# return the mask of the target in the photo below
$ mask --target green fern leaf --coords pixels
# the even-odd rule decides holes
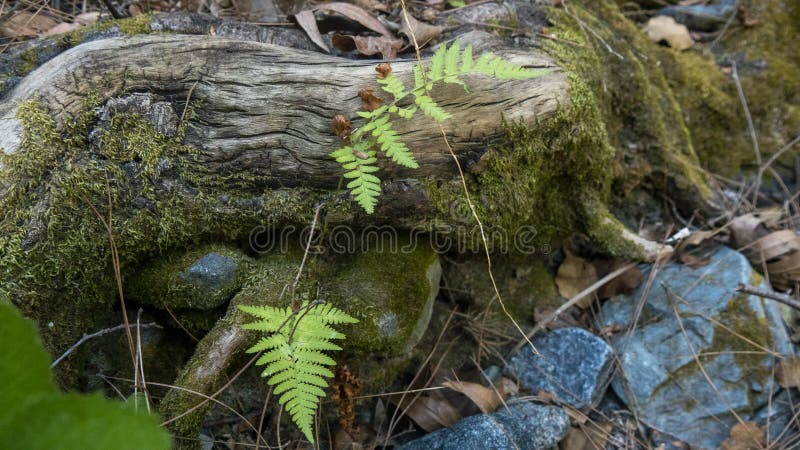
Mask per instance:
[[[351,180],[346,186],[350,190],[351,194],[360,206],[369,214],[374,213],[374,208],[377,203],[377,198],[380,194],[380,179],[371,174],[379,170],[376,164],[375,151],[368,150],[364,151],[349,146],[345,146],[336,151],[331,154],[337,161],[342,164],[345,170],[344,177]],[[355,154],[357,149],[364,157],[363,159]],[[360,143],[360,148],[364,148],[370,143]]]
[[[472,69],[474,63],[472,55],[472,46],[468,45],[464,50],[462,57],[462,63],[460,71],[462,73],[469,73]]]
[[[431,68],[428,74],[429,81],[436,80],[443,78],[446,61],[446,57],[447,49],[446,45],[441,45],[437,50],[434,55],[431,59]]]
[[[298,427],[310,442],[314,443],[312,430],[315,413],[321,398],[325,396],[324,389],[328,384],[323,377],[330,378],[334,374],[326,367],[334,365],[336,361],[322,351],[341,350],[331,339],[344,339],[344,335],[331,328],[331,324],[354,323],[358,321],[331,304],[311,304],[304,302],[297,313],[288,308],[277,308],[266,306],[239,306],[240,310],[263,320],[242,326],[246,329],[268,330],[274,334],[260,339],[248,352],[268,351],[256,360],[256,365],[266,365],[262,377],[269,377],[267,383],[273,387],[273,392]],[[362,160],[355,156],[351,147],[345,147],[334,152],[336,160],[346,160],[348,165]]]
[[[407,95],[404,84],[401,79],[390,73],[385,78],[377,80],[383,90],[392,95],[395,99],[395,101],[398,101]]]
[[[421,111],[426,115],[438,122],[442,122],[450,118],[452,116],[443,109],[430,97],[426,95],[417,95],[415,98],[415,102]]]

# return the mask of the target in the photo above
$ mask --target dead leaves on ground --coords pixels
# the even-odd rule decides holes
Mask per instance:
[[[5,37],[21,39],[45,36],[50,36],[64,33],[76,30],[82,27],[96,22],[100,16],[100,12],[91,12],[77,15],[71,22],[66,22],[44,13],[37,13],[26,11],[21,11],[16,13],[4,23],[0,27],[0,34]]]
[[[601,278],[625,265],[625,261],[618,260],[598,259],[589,261],[577,256],[570,250],[565,248],[565,258],[557,270],[555,281],[561,296],[567,299],[571,299],[594,284]],[[634,267],[600,287],[593,293],[585,296],[578,301],[577,306],[582,309],[586,309],[590,307],[595,297],[601,299],[609,298],[616,295],[630,293],[641,283],[642,275],[637,267]]]
[[[421,394],[408,394],[404,396],[397,394],[390,397],[390,401],[403,411],[414,423],[427,432],[450,426],[459,420],[475,413],[475,408],[484,413],[491,413],[503,404],[508,396],[518,393],[518,387],[513,381],[502,376],[493,387],[487,387],[479,383],[464,381],[445,381],[440,384],[447,389],[432,390]],[[469,401],[465,403],[460,396]]]
[[[317,13],[336,14],[347,18],[359,24],[368,30],[379,35],[360,35],[341,33],[334,33],[331,40],[331,46],[342,52],[357,51],[360,55],[371,56],[380,54],[383,59],[390,60],[395,58],[400,50],[415,41],[421,46],[439,37],[445,28],[428,24],[417,20],[409,14],[402,14],[400,28],[397,35],[388,29],[383,23],[361,6],[342,2],[334,2],[319,5],[314,8],[301,11],[294,16],[298,24],[315,44],[327,52],[332,52],[319,30],[317,19]]]
[[[731,430],[728,438],[722,444],[721,448],[725,450],[758,450],[767,448],[764,430],[758,427],[755,422],[750,421],[736,424]]]
[[[787,229],[774,231],[778,226],[782,215],[781,210],[771,209],[766,209],[758,212],[744,215],[733,219],[730,225],[732,244],[746,255],[755,268],[766,270],[766,275],[773,287],[779,290],[793,289],[800,281],[800,237],[795,231]]]

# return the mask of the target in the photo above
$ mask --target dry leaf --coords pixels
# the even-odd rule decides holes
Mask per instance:
[[[341,114],[336,114],[332,120],[332,128],[334,132],[343,142],[348,143],[350,138],[351,128],[351,124],[348,118]]]
[[[373,111],[379,107],[383,103],[383,99],[379,97],[375,96],[373,88],[362,88],[358,93],[362,101],[362,110],[367,111]]]
[[[763,220],[755,214],[751,213],[734,218],[730,224],[731,237],[733,246],[737,248],[742,248],[754,242],[767,234],[769,231],[766,227]]]
[[[511,379],[506,377],[502,377],[495,383],[498,390],[505,399],[512,395],[517,395],[519,392],[519,385]]]
[[[362,55],[370,56],[380,53],[384,59],[390,60],[396,58],[397,52],[403,45],[402,39],[397,39],[385,36],[360,36],[346,35],[335,33],[332,38],[332,43],[333,47],[341,51],[351,51],[355,49]]]
[[[679,243],[675,250],[676,258],[683,264],[696,269],[705,266],[710,260],[711,254],[702,246],[708,239],[714,236],[714,233],[709,231],[695,231]]]
[[[389,76],[392,72],[392,68],[390,64],[391,63],[382,63],[377,65],[375,69],[377,73],[377,78],[380,79],[384,79]]]
[[[582,291],[596,282],[599,278],[593,264],[573,254],[569,250],[565,250],[566,257],[559,267],[555,279],[560,295],[565,298],[570,299]],[[577,304],[581,309],[585,309],[592,305],[593,295],[591,294],[579,300]]]
[[[686,26],[676,22],[674,18],[667,16],[657,16],[650,19],[644,28],[649,38],[656,42],[666,41],[670,47],[680,50],[684,50],[690,48],[694,43]]]
[[[312,10],[303,10],[294,15],[294,16],[298,24],[306,33],[314,43],[327,52],[331,52],[323,40],[318,28],[314,14]]]
[[[606,448],[607,442],[614,425],[608,422],[595,423],[591,422],[586,425],[579,427],[571,427],[566,437],[559,445],[559,450],[594,450]]]
[[[0,28],[0,32],[4,36],[12,38],[17,38],[34,37],[47,31],[57,26],[59,22],[48,16],[40,13],[36,14],[26,11],[22,11],[16,13],[3,24]]]
[[[77,30],[83,26],[79,23],[74,22],[72,23],[61,23],[46,31],[43,35],[46,36],[52,36],[61,34]]]
[[[725,450],[759,450],[766,448],[764,436],[764,431],[759,428],[755,422],[750,421],[734,425],[730,432],[729,437],[722,444],[721,448]]]
[[[414,37],[419,45],[422,46],[430,41],[438,38],[444,30],[444,27],[431,25],[417,20],[409,14],[404,14],[399,33],[405,36],[410,42],[414,42]]]
[[[786,388],[795,388],[800,387],[800,358],[793,357],[791,358],[784,359],[779,362],[776,376],[780,386]]]
[[[744,252],[757,268],[765,261],[770,281],[775,288],[782,290],[793,288],[796,283],[800,283],[800,237],[793,230],[782,230],[768,234],[754,243],[752,248]]]
[[[599,288],[597,291],[598,298],[603,299],[610,298],[622,294],[631,294],[634,290],[641,283],[643,276],[638,266],[634,266]],[[595,260],[593,263],[598,277],[601,278],[613,272],[627,264],[627,262],[619,260]]]
[[[439,393],[434,391],[431,395],[421,396],[411,404],[406,413],[414,422],[427,432],[430,432],[443,427],[448,427],[462,418],[458,410],[454,407]]]
[[[392,34],[383,24],[361,7],[352,4],[340,2],[334,2],[317,6],[317,10],[329,12],[335,12],[359,23],[365,27],[382,35],[388,37],[392,37]]]
[[[502,399],[498,396],[498,392],[492,389],[477,383],[460,381],[444,381],[442,385],[467,396],[483,413],[491,413],[502,403]]]

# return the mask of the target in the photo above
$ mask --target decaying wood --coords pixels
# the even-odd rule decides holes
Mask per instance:
[[[82,98],[89,92],[100,92],[106,99],[141,90],[186,99],[193,86],[192,101],[199,101],[198,117],[187,135],[186,142],[200,149],[201,159],[210,171],[229,173],[245,171],[283,186],[335,187],[342,170],[328,155],[339,143],[331,130],[331,118],[339,112],[351,117],[360,109],[359,88],[375,86],[374,61],[355,61],[266,44],[208,36],[168,35],[146,35],[89,42],[67,51],[44,64],[20,82],[0,103],[0,145],[7,153],[19,150],[21,126],[15,115],[18,102],[36,97],[60,120],[79,111]],[[552,115],[559,104],[568,102],[566,78],[550,59],[537,51],[507,50],[502,55],[527,67],[551,69],[547,75],[529,80],[503,81],[476,75],[467,78],[470,93],[455,85],[432,93],[453,116],[445,127],[459,154],[475,160],[485,151],[487,141],[498,136],[501,115],[507,119],[529,122]],[[397,120],[396,127],[417,157],[421,167],[413,176],[453,177],[454,168],[437,125],[425,119],[404,123]],[[414,60],[393,61],[393,70],[410,84]],[[390,164],[385,168],[388,176],[401,178],[410,174]]]

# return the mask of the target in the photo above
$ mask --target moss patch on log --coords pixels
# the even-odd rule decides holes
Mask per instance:
[[[246,196],[260,190],[254,186],[239,197],[222,195],[213,189],[198,185],[189,192],[161,182],[161,177],[152,176],[155,165],[162,165],[160,175],[181,178],[191,187],[191,177],[205,171],[192,148],[182,145],[185,122],[175,136],[163,136],[139,115],[123,115],[113,122],[107,138],[100,138],[100,147],[87,139],[90,127],[97,119],[94,109],[99,103],[98,95],[89,95],[82,113],[59,126],[36,100],[20,104],[17,115],[24,129],[20,149],[12,154],[0,153],[0,211],[0,271],[5,275],[0,294],[7,297],[38,322],[48,350],[56,355],[86,332],[96,313],[107,309],[116,297],[116,292],[106,231],[90,205],[106,218],[109,197],[113,213],[112,226],[119,251],[123,274],[139,262],[173,249],[208,240],[235,240],[260,224],[304,223],[310,221],[314,204],[323,193],[300,190],[285,191],[279,190]],[[118,151],[104,154],[104,149]]]

